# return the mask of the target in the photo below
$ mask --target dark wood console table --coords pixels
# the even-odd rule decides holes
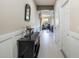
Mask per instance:
[[[38,55],[40,44],[40,40],[39,33],[37,31],[35,34],[34,32],[31,36],[31,39],[27,37],[22,38],[17,41],[18,49],[18,58],[36,58]]]

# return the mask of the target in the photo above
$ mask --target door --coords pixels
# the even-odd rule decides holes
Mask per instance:
[[[63,45],[65,39],[67,39],[67,37],[69,30],[69,0],[62,0],[59,7],[57,9],[55,15],[56,13],[55,18],[55,22],[57,26],[55,26],[55,33],[56,39],[55,37],[57,45],[60,49],[62,49],[64,48]]]
[[[66,45],[68,40],[66,39],[68,39],[69,27],[69,14],[70,16],[69,10],[70,12],[69,7],[69,0],[65,0],[64,4],[61,4],[61,7],[59,9],[60,14],[59,12],[60,16],[60,20],[59,18],[60,22],[60,43],[61,49],[66,49],[64,48],[68,46],[63,46]]]
[[[59,48],[60,49],[61,49],[60,40],[60,23],[59,25],[60,21],[59,13],[59,9],[58,7],[55,11],[55,20],[54,24],[55,22],[54,30],[55,38],[55,42]]]
[[[68,55],[69,55],[70,51],[69,47],[67,46],[70,46],[69,41],[69,23],[70,17],[69,19],[70,15],[70,2],[69,1],[71,0],[66,0],[64,4],[62,6],[61,4],[60,11],[60,27],[61,39],[62,39],[61,42],[61,47],[64,52]]]

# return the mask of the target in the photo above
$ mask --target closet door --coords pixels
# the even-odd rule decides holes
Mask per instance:
[[[60,9],[59,8],[60,12],[59,15],[60,13],[60,33],[61,37],[60,35],[61,39],[61,48],[64,50],[67,50],[68,49],[69,50],[67,46],[69,46],[68,41],[69,37],[68,39],[69,33],[69,21],[70,17],[69,19],[70,15],[70,4],[69,0],[64,0],[64,3],[62,3]],[[67,48],[67,49],[66,49],[66,48]]]

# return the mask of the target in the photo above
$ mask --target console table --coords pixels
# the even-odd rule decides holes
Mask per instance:
[[[40,44],[40,37],[38,32],[36,32],[32,34],[31,37],[32,38],[25,37],[18,40],[17,39],[18,52],[18,58],[37,58],[39,50]]]

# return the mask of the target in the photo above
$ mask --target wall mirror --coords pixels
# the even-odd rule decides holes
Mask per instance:
[[[31,12],[31,8],[29,4],[26,4],[25,7],[25,21],[30,21]]]

